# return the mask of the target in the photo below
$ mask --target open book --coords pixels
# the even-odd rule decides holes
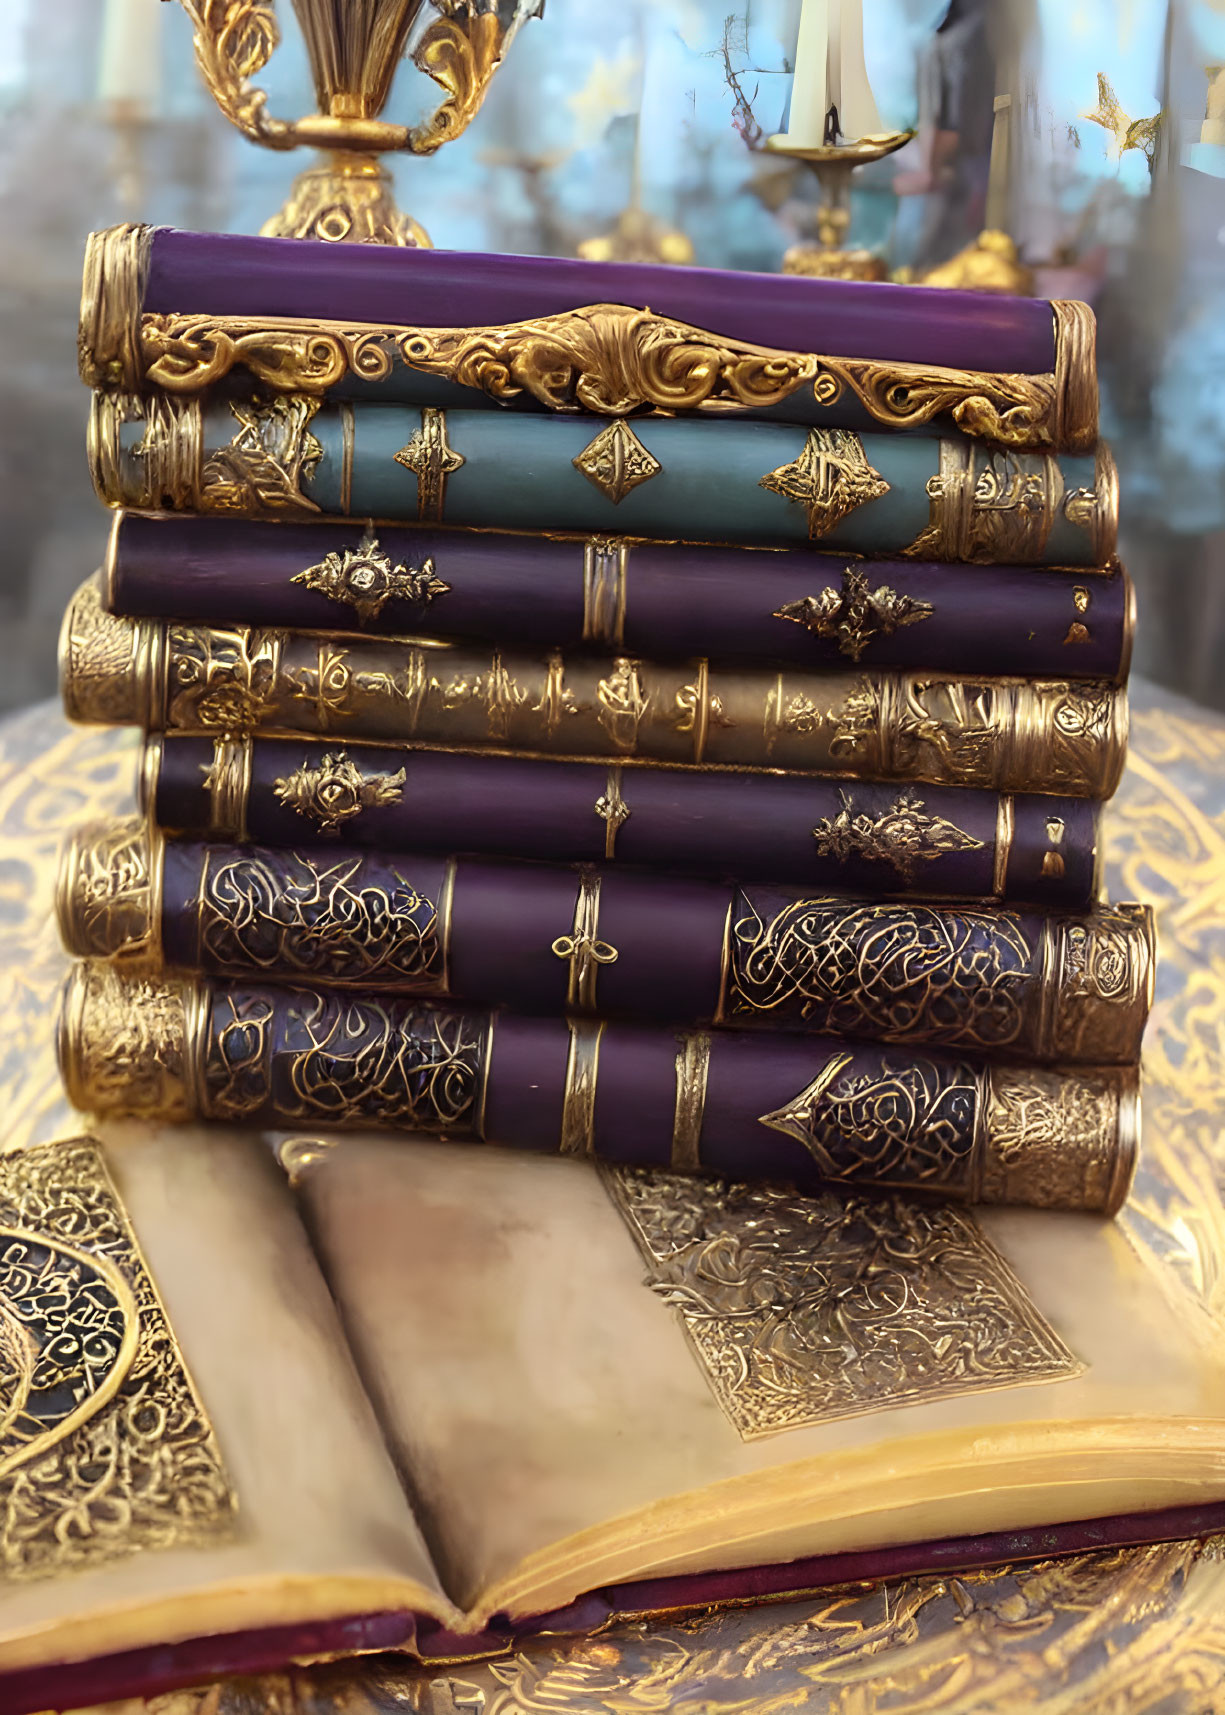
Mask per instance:
[[[960,1208],[834,1193],[801,1200],[785,1190],[476,1148],[365,1138],[287,1141],[280,1166],[262,1137],[226,1130],[128,1127],[0,1158],[0,1553],[0,1706],[13,1715],[345,1650],[404,1648],[437,1658],[489,1651],[517,1631],[587,1629],[612,1615],[732,1600],[926,1564],[964,1564],[1208,1529],[1210,1503],[1225,1499],[1225,1347],[1210,1320],[1116,1224],[1090,1216]]]

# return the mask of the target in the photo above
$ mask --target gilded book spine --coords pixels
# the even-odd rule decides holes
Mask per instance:
[[[875,785],[779,774],[715,770],[685,776],[679,792],[677,770],[356,746],[329,748],[323,741],[171,735],[147,740],[141,773],[144,807],[158,827],[184,837],[307,849],[345,844],[359,849],[505,857],[542,861],[641,865],[691,874],[766,879],[812,890],[1031,903],[1046,909],[1083,910],[1097,897],[1100,806],[1088,800],[954,788]]]
[[[533,650],[593,648],[653,657],[704,656],[721,662],[795,670],[900,669],[963,674],[1126,679],[1134,622],[1132,587],[1123,569],[1094,574],[1027,567],[980,567],[894,560],[860,564],[805,548],[764,551],[628,540],[622,537],[564,537],[338,523],[260,523],[244,520],[121,513],[116,518],[104,574],[105,607],[134,618],[439,639]]]
[[[648,873],[336,850],[295,852],[248,846],[165,843],[134,819],[89,825],[71,841],[60,872],[59,917],[68,950],[149,974],[165,967],[243,981],[267,978],[548,1013],[656,1018],[696,1025],[755,1025],[851,1038],[948,1047],[1028,1061],[1099,1065],[1132,1063],[1137,1057],[1153,984],[1153,925],[1149,907],[1121,905],[1073,917],[982,908],[841,899]]]
[[[547,411],[763,416],[833,427],[911,429],[933,423],[1015,446],[1090,450],[1098,432],[1093,313],[1084,303],[975,299],[963,293],[955,312],[934,292],[909,286],[906,296],[832,282],[655,267],[602,266],[528,257],[467,258],[411,249],[343,258],[338,272],[316,260],[309,271],[241,240],[123,225],[90,235],[78,341],[81,376],[87,385],[188,395],[229,377],[231,390],[379,399],[428,405],[482,403]],[[810,349],[814,329],[820,329],[821,353]],[[215,314],[220,290],[227,310]]]
[[[345,517],[510,530],[618,533],[647,538],[768,546],[819,543],[836,551],[930,561],[1102,568],[1116,551],[1117,475],[1108,449],[1100,444],[1092,457],[1023,452],[963,437],[944,440],[757,422],[551,415],[504,417],[497,412],[327,401],[297,393],[264,400],[95,394],[89,444],[94,486],[108,505],[293,521]]]
[[[384,1128],[468,1141],[810,1184],[827,1180],[931,1192],[971,1200],[1114,1212],[1121,1204],[1132,1174],[1138,1138],[1138,1079],[1134,1068],[1075,1071],[973,1063],[951,1055],[855,1045],[834,1039],[675,1031],[594,1021],[444,1010],[405,1000],[226,982],[124,978],[105,964],[83,963],[71,974],[60,1019],[60,1061],[71,1100],[85,1112],[173,1120],[196,1117],[281,1128]]]
[[[1105,799],[1117,787],[1126,748],[1126,694],[1100,681],[963,680],[877,671],[818,674],[725,671],[699,659],[675,667],[626,655],[566,658],[398,641],[129,621],[104,613],[96,582],[79,591],[66,616],[61,659],[65,708],[73,720],[143,725],[147,730],[225,735],[274,732],[452,749],[714,767],[792,770],[846,779],[895,780]]]

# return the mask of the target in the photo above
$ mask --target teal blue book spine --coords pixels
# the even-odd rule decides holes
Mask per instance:
[[[962,437],[942,440],[765,422],[518,415],[377,403],[326,402],[289,394],[262,402],[96,394],[90,441],[94,482],[106,503],[141,510],[179,510],[257,518],[347,517],[501,530],[604,532],[638,538],[779,546],[809,543],[852,554],[994,564],[1104,565],[1115,552],[1118,483],[1107,448],[1087,457],[1017,452]]]

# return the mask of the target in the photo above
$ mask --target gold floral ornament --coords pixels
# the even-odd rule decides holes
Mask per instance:
[[[403,767],[394,774],[364,774],[346,753],[326,754],[317,768],[305,763],[290,775],[274,781],[274,795],[285,805],[316,823],[324,833],[336,833],[366,808],[393,804],[401,801],[406,778]]]
[[[285,210],[262,230],[273,235],[429,245],[425,231],[394,208],[388,173],[377,163],[379,153],[404,150],[426,156],[463,132],[479,110],[490,81],[522,22],[541,13],[541,0],[436,0],[436,17],[420,32],[424,0],[370,0],[364,5],[337,6],[333,0],[293,0],[311,63],[320,113],[289,122],[269,115],[266,93],[251,83],[267,64],[280,39],[273,6],[265,0],[181,0],[195,28],[194,44],[198,69],[223,114],[251,140],[279,151],[310,143],[328,152],[324,162],[300,176]],[[426,120],[413,128],[381,120],[397,66],[407,49],[414,64],[444,91],[444,100]]]
[[[802,453],[794,460],[760,478],[760,486],[802,506],[807,516],[809,539],[815,539],[825,535],[853,510],[888,493],[890,484],[867,460],[860,437],[850,431],[810,428]]]
[[[885,583],[870,591],[866,573],[848,566],[843,574],[841,591],[828,585],[817,594],[786,603],[774,612],[774,616],[803,625],[819,636],[836,639],[839,652],[858,663],[872,639],[878,635],[891,636],[900,628],[919,623],[934,613],[932,604],[897,592]]]
[[[428,607],[437,596],[450,592],[451,586],[436,575],[433,558],[428,557],[417,567],[394,563],[373,537],[367,537],[357,548],[347,547],[331,551],[319,562],[294,575],[291,582],[353,607],[361,625],[375,620],[388,600],[401,600],[415,606]]]
[[[920,865],[952,853],[981,849],[984,843],[943,817],[924,814],[924,801],[911,790],[901,793],[891,807],[875,814],[855,814],[852,795],[841,790],[842,808],[834,817],[822,818],[812,830],[818,854],[844,864],[857,860],[887,863],[909,884],[913,883]]]

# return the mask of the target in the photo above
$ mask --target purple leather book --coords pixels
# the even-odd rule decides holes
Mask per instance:
[[[75,956],[114,958],[125,970],[170,968],[243,983],[264,978],[510,1009],[672,1021],[685,1026],[732,1025],[949,1047],[1046,1063],[1129,1064],[1137,1058],[1153,984],[1153,928],[1147,906],[1104,906],[1073,916],[986,907],[814,896],[768,885],[695,880],[668,873],[369,852],[165,842],[135,818],[89,823],[76,832],[64,856],[58,894],[61,931]]]
[[[141,772],[143,804],[157,826],[182,837],[254,842],[302,850],[316,847],[479,855],[567,863],[602,862],[775,882],[811,889],[942,898],[1024,901],[1046,909],[1084,909],[1098,893],[1100,806],[1086,799],[935,786],[919,788],[733,771],[704,773],[330,744],[311,739],[201,737],[169,734],[147,741]]]
[[[124,226],[93,234],[87,249],[79,347],[82,378],[91,386],[186,393],[232,376],[237,386],[441,406],[484,403],[618,415],[642,411],[764,415],[836,428],[955,428],[1014,446],[1089,451],[1098,432],[1093,315],[1085,304],[853,282],[646,265],[315,243]]]
[[[624,648],[634,653],[804,668],[866,666],[976,674],[1125,679],[1134,627],[1134,594],[1125,571],[1103,574],[1004,566],[981,567],[892,560],[865,562],[799,549],[763,551],[590,537],[574,539],[415,527],[281,523],[120,513],[116,519],[104,574],[108,611],[130,617],[493,642],[528,648]]]

